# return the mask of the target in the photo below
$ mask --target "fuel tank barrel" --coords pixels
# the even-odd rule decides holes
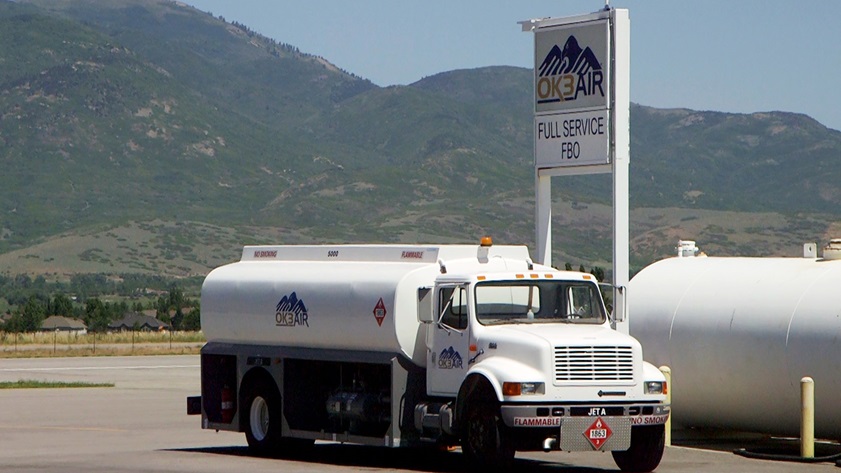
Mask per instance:
[[[672,416],[676,425],[730,429],[798,436],[800,421],[800,379],[807,375],[815,380],[815,432],[818,437],[841,440],[841,260],[801,258],[679,257],[659,261],[645,268],[632,279],[629,286],[630,334],[642,343],[646,360],[656,365],[668,365],[672,370]]]
[[[420,288],[431,288],[446,266],[450,272],[497,271],[513,264],[512,257],[524,268],[529,255],[526,247],[501,245],[488,248],[472,245],[325,245],[321,246],[265,246],[245,247],[241,261],[217,268],[208,275],[203,283],[201,301],[201,325],[207,340],[224,343],[382,352],[404,355],[423,368],[426,364],[425,332],[418,318],[418,296]]]

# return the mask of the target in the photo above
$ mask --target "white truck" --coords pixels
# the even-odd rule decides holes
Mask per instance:
[[[643,361],[641,345],[633,338],[613,330],[598,285],[591,274],[563,271],[531,263],[526,246],[495,246],[486,238],[481,245],[411,245],[245,246],[241,261],[214,269],[202,284],[201,324],[208,341],[201,351],[201,396],[188,397],[188,414],[202,414],[202,428],[244,432],[251,449],[264,453],[297,452],[318,440],[397,447],[434,443],[444,446],[460,445],[474,467],[496,470],[510,465],[516,451],[611,451],[618,466],[625,471],[651,471],[658,466],[664,450],[664,425],[669,415],[665,379],[658,369]]]

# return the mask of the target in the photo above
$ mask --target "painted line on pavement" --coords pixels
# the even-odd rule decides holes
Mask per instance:
[[[64,427],[60,426],[29,426],[0,424],[0,429],[25,430],[40,430],[63,431],[78,431],[99,432],[116,433],[129,432],[129,430],[125,429],[98,427],[67,426]]]

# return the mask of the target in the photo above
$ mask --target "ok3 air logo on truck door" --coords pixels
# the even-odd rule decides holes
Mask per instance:
[[[463,360],[460,354],[451,346],[450,347],[442,351],[438,358],[438,369],[463,369]]]
[[[276,326],[281,327],[287,327],[304,326],[309,327],[308,320],[308,312],[303,300],[298,299],[296,292],[293,292],[289,295],[281,298],[276,307],[276,312],[275,316]]]

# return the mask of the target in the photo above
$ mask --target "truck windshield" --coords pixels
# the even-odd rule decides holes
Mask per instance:
[[[499,281],[478,283],[475,287],[475,305],[478,321],[484,325],[528,323],[571,323],[602,324],[606,320],[604,308],[597,284],[581,281],[563,281],[541,280],[539,281]]]

